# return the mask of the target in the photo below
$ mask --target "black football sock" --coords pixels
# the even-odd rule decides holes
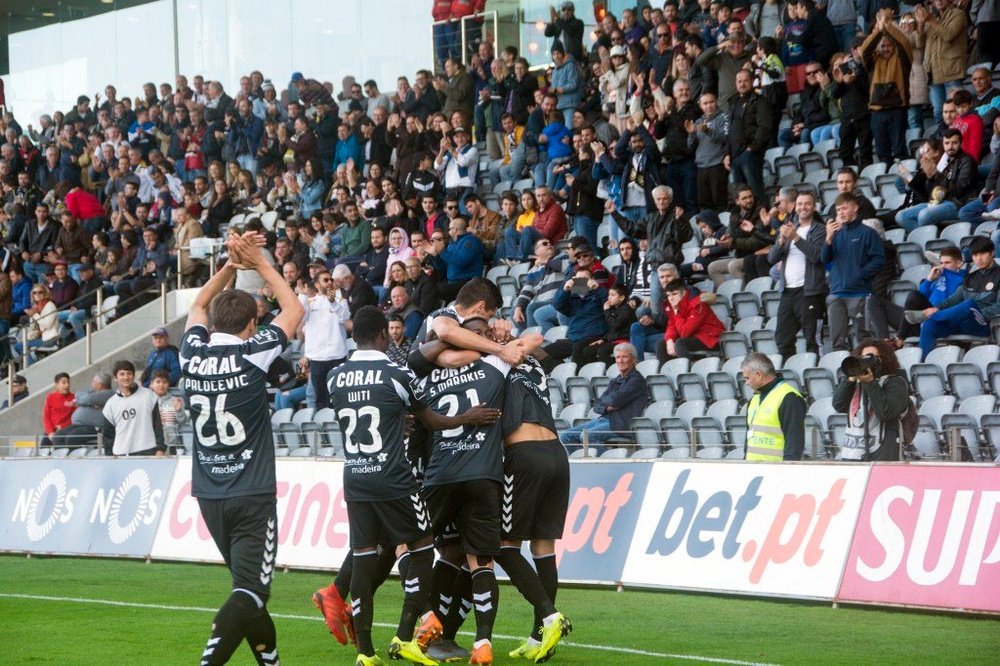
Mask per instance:
[[[399,558],[396,563],[397,568],[401,581],[408,577],[408,571],[411,563],[410,552],[406,550]]]
[[[353,551],[349,550],[333,582],[333,584],[343,600],[348,600],[350,590],[353,568]]]
[[[277,666],[280,662],[276,640],[276,630],[272,619],[266,607],[258,609],[247,625],[246,632],[246,640],[252,651],[257,662],[258,666]]]
[[[454,640],[460,627],[464,622],[472,606],[471,594],[472,595],[471,573],[467,568],[462,567],[455,582],[453,593],[453,598],[443,622],[442,638],[449,640]]]
[[[503,568],[516,588],[534,609],[536,627],[540,624],[539,620],[556,612],[555,608],[545,591],[536,572],[522,555],[519,547],[513,546],[503,546],[496,562]]]
[[[558,587],[558,574],[555,553],[552,554],[535,557],[533,559],[539,580],[549,599],[555,604]],[[541,622],[543,617],[536,614],[535,623],[535,629],[532,638],[540,639]]]
[[[459,567],[443,559],[438,559],[433,568],[429,601],[430,609],[434,611],[440,622],[444,623],[453,600],[455,584],[460,572]]]
[[[257,602],[253,597],[243,591],[234,590],[230,596],[217,613],[213,621],[211,636],[206,645],[200,662],[201,666],[206,666],[226,663],[238,647],[244,636],[245,627],[248,621],[258,610]]]
[[[400,619],[396,636],[401,640],[405,642],[412,640],[417,619],[423,609],[426,608],[433,560],[433,546],[429,545],[424,548],[418,549],[401,557],[399,566],[400,578],[404,593],[404,597]]]
[[[374,590],[372,582],[377,574],[379,565],[377,553],[373,551],[365,554],[354,553],[354,569],[352,577],[350,592],[352,600],[352,612],[358,653],[373,657],[375,653],[372,642],[373,602]]]
[[[384,548],[379,551],[378,558],[378,567],[373,580],[373,594],[388,578],[396,562],[395,547]]]
[[[471,574],[473,606],[475,610],[476,628],[475,642],[483,640],[491,640],[493,628],[497,613],[497,605],[499,597],[499,590],[497,580],[493,569],[486,567],[479,567]]]

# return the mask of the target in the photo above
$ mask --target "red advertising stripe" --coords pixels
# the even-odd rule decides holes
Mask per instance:
[[[839,594],[840,600],[1000,613],[1000,467],[952,465],[875,466],[870,477]]]

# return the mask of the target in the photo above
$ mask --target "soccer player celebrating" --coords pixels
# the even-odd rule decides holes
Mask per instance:
[[[562,536],[569,496],[569,464],[565,449],[558,440],[547,389],[547,376],[535,356],[545,356],[540,348],[511,370],[508,379],[502,426],[504,441],[504,482],[501,519],[502,542],[500,554],[496,559],[513,583],[535,610],[535,618],[530,638],[509,655],[513,657],[526,658],[539,663],[550,659],[558,642],[572,630],[572,625],[554,606],[558,583],[555,555],[555,540]],[[424,357],[446,367],[459,367],[477,361],[479,354],[471,351],[445,350],[436,342],[421,348]],[[521,543],[529,539],[537,571],[530,566],[521,553]]]
[[[210,637],[202,655],[201,666],[225,664],[245,637],[259,666],[279,665],[275,626],[266,608],[276,553],[277,537],[275,459],[266,388],[268,369],[294,335],[304,312],[294,292],[258,249],[264,238],[251,232],[241,236],[231,235],[227,243],[231,259],[199,292],[190,310],[180,352],[182,384],[195,429],[191,495],[197,498],[204,520],[232,575],[232,593],[215,616]],[[257,304],[246,291],[223,289],[239,269],[256,270],[277,300],[281,311],[270,325],[257,332]]]
[[[404,425],[407,412],[413,412],[433,431],[498,422],[500,410],[473,405],[461,415],[451,412],[445,417],[427,408],[414,374],[390,361],[386,355],[389,339],[387,318],[377,307],[365,306],[353,318],[353,336],[358,349],[348,362],[336,368],[327,376],[331,402],[345,436],[344,491],[348,509],[354,565],[350,588],[359,665],[370,666],[386,663],[375,654],[371,638],[374,591],[378,568],[377,548],[383,534],[394,544],[405,544],[409,555],[400,562],[404,599],[399,626],[389,648],[389,657],[432,666],[438,662],[427,658],[412,637],[418,613],[426,607],[433,559],[433,543],[429,520],[405,450]]]
[[[497,423],[473,428],[455,428],[434,433],[432,447],[424,478],[424,493],[443,558],[452,562],[462,559],[455,554],[463,552],[471,574],[471,590],[476,622],[476,635],[470,660],[471,664],[492,664],[492,631],[497,611],[498,591],[493,562],[500,551],[500,499],[503,470],[502,427]],[[453,415],[479,404],[499,408],[503,403],[510,366],[492,353],[458,369],[435,369],[422,383],[429,405],[439,414]],[[490,327],[485,319],[466,319],[463,325],[466,329],[485,330]],[[524,340],[512,343],[522,351],[533,351],[533,347]],[[541,341],[541,336],[534,336],[531,342],[537,346]],[[457,535],[450,530],[452,524],[457,530]]]

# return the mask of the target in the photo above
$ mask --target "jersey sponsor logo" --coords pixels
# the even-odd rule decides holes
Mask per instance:
[[[361,386],[369,386],[383,383],[381,370],[352,370],[341,372],[336,374],[334,385],[338,388]],[[349,401],[352,401],[349,397]]]
[[[204,357],[196,355],[191,357],[188,361],[185,371],[189,374],[196,375],[226,375],[241,372],[242,368],[239,357],[235,353],[223,356],[210,356]]]

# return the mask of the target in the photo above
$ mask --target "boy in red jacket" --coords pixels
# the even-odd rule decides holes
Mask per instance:
[[[716,350],[721,334],[726,328],[714,313],[710,306],[702,302],[697,295],[693,293],[682,280],[678,279],[667,284],[664,289],[667,301],[665,308],[668,320],[665,335],[666,357],[660,358],[661,362],[677,357],[690,358],[694,352]]]
[[[953,94],[952,99],[956,106],[958,116],[953,123],[953,127],[959,130],[962,135],[962,150],[969,154],[978,164],[982,155],[983,142],[982,138],[984,129],[983,120],[974,110],[972,94],[968,90],[960,89]]]
[[[72,425],[71,416],[76,407],[75,395],[70,391],[70,378],[67,373],[63,372],[56,375],[54,379],[55,390],[46,396],[43,412],[43,425],[44,431],[50,438],[57,430]]]

